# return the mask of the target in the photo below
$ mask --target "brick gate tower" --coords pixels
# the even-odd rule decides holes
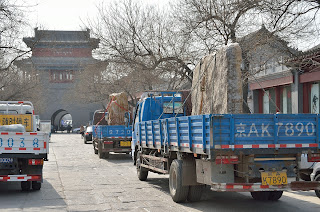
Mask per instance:
[[[35,27],[35,37],[24,37],[23,40],[32,51],[32,57],[16,62],[17,66],[22,70],[35,69],[39,74],[42,87],[44,92],[40,94],[42,101],[43,109],[40,113],[40,119],[45,120],[50,120],[56,128],[60,127],[62,117],[69,113],[72,117],[73,128],[86,124],[92,119],[93,112],[101,107],[101,104],[95,103],[80,103],[71,99],[66,98],[66,95],[74,89],[77,81],[77,77],[80,73],[80,71],[91,65],[102,68],[106,67],[105,63],[92,57],[92,50],[98,47],[99,40],[94,38],[90,38],[90,31],[65,31],[39,30]]]

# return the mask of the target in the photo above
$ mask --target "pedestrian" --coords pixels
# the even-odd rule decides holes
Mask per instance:
[[[85,132],[84,127],[82,124],[80,127],[80,132],[82,139],[84,135],[84,130]]]

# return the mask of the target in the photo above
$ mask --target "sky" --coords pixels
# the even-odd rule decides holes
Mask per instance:
[[[23,37],[30,36],[34,36],[34,32],[33,28],[38,27],[41,29],[50,30],[83,30],[84,26],[83,21],[85,22],[88,18],[91,19],[95,18],[97,14],[97,6],[101,3],[107,4],[112,1],[117,1],[115,0],[13,0],[17,3],[21,3],[25,5],[29,6],[27,10],[26,17],[29,21],[31,27],[27,28],[24,33]],[[306,50],[320,43],[318,40],[311,40],[307,43],[306,40],[301,40],[297,39],[292,45],[299,48],[301,50]],[[146,4],[152,4],[161,7],[166,6],[170,2],[175,0],[139,0]]]
[[[49,30],[81,30],[83,25],[81,20],[85,21],[89,18],[93,18],[97,15],[97,10],[96,6],[102,2],[106,4],[112,0],[20,0],[29,5],[34,5],[29,8],[29,12],[27,13],[27,17],[29,20],[32,27],[40,26],[41,28]],[[141,0],[142,2],[161,6],[167,4],[170,0]]]

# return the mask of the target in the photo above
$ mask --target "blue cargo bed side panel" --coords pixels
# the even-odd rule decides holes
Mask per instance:
[[[96,138],[131,138],[132,136],[132,130],[131,126],[127,127],[123,125],[100,125],[96,126],[93,126],[93,137]]]
[[[211,114],[209,115],[204,115],[181,117],[149,121],[139,123],[139,137],[143,146],[158,149],[164,146],[172,146],[182,148],[189,148],[191,152],[193,148],[201,148],[205,153],[212,149],[259,148],[297,148],[301,147],[308,148],[319,148],[319,115],[315,114],[238,114],[234,115],[230,114]]]

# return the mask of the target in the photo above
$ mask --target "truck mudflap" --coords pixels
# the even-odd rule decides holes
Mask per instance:
[[[0,175],[0,182],[19,181],[42,181],[42,175]]]
[[[220,183],[212,184],[211,186],[211,190],[215,191],[224,192],[243,192],[264,191],[287,191],[291,190],[296,191],[320,190],[320,182],[312,181],[313,182],[299,181],[294,181],[286,185],[263,185],[260,183]]]

